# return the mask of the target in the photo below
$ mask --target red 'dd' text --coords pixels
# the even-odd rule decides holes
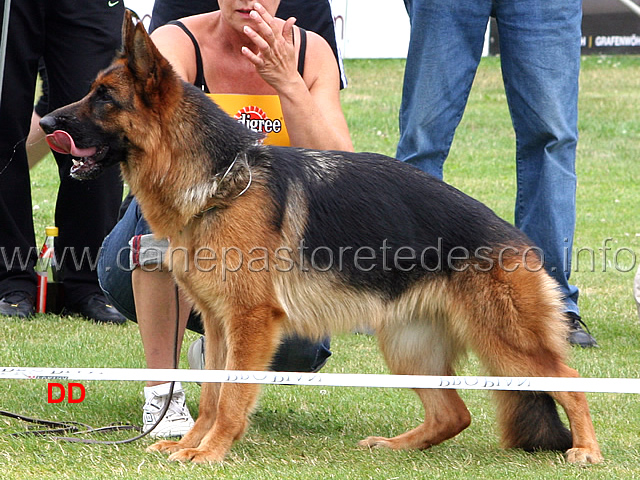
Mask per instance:
[[[67,388],[62,384],[58,383],[48,383],[48,403],[60,403],[64,401],[66,396],[68,403],[81,403],[85,398],[86,393],[85,388],[81,383],[68,383]]]

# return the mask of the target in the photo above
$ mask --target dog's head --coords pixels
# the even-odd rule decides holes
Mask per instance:
[[[158,112],[171,108],[171,89],[181,86],[177,76],[168,62],[156,48],[140,22],[135,25],[128,10],[124,19],[122,32],[123,46],[111,65],[100,73],[94,81],[88,94],[79,101],[56,110],[42,118],[40,126],[47,135],[47,140],[52,150],[73,156],[72,176],[81,180],[95,178],[106,168],[118,163],[126,163],[136,152],[145,150],[153,131],[153,125],[159,124]]]

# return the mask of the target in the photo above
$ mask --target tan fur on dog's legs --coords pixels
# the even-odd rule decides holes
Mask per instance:
[[[551,392],[551,396],[562,406],[566,413],[569,421],[573,439],[573,446],[565,453],[568,463],[601,463],[603,459],[596,437],[590,414],[588,405],[585,394],[581,392]],[[579,377],[578,372],[567,366],[563,366],[561,376],[566,377]]]
[[[491,277],[484,277],[485,293],[480,288],[472,289],[459,285],[459,291],[472,292],[469,296],[460,295],[467,303],[467,312],[473,312],[477,305],[483,308],[468,316],[474,319],[474,323],[468,322],[467,336],[470,340],[471,347],[492,375],[502,376],[545,377],[577,377],[579,373],[566,365],[566,326],[555,284],[543,270],[516,269],[507,258],[503,263],[504,269],[493,269]],[[538,418],[532,415],[531,394],[527,400],[525,395],[505,392],[498,395],[498,418],[503,427],[503,444],[507,447],[522,447],[520,439],[533,438],[544,439],[544,444],[554,445],[553,440],[562,434],[558,425],[551,427],[555,422],[551,418],[557,418],[555,406],[540,411]],[[563,407],[570,422],[572,447],[565,452],[569,463],[600,463],[603,459],[598,444],[584,393],[550,392],[551,397]],[[491,302],[480,303],[490,297]],[[530,420],[522,420],[526,415]]]
[[[432,324],[426,321],[407,324],[399,327],[380,329],[379,342],[388,364],[393,373],[411,375],[453,375],[452,364],[457,356],[459,350],[456,344],[436,322]],[[415,389],[425,409],[425,419],[422,425],[394,438],[376,437],[369,437],[359,442],[359,446],[372,447],[382,446],[396,450],[403,449],[425,449],[438,444],[456,435],[466,428],[471,422],[470,414],[462,400],[454,390]]]
[[[224,384],[221,389],[221,393],[215,422],[202,439],[198,447],[181,449],[169,456],[170,461],[192,461],[196,463],[213,463],[222,461],[232,446],[233,442],[241,438],[249,424],[248,417],[254,407],[260,391],[260,385],[250,384]]]
[[[261,386],[255,384],[225,383],[221,388],[217,403],[206,397],[212,392],[203,390],[201,400],[201,407],[206,406],[206,420],[193,426],[197,433],[186,435],[190,439],[202,438],[198,446],[185,448],[170,455],[169,460],[176,461],[192,461],[197,463],[222,462],[234,441],[241,438],[249,424],[248,418],[257,401]],[[284,314],[280,309],[268,304],[263,304],[246,311],[237,312],[227,328],[227,356],[226,370],[267,370],[279,343],[279,322]],[[214,417],[210,407],[216,403],[215,421],[212,428],[205,430]],[[208,365],[210,353],[207,349],[206,353]]]
[[[221,387],[220,383],[203,383],[198,417],[192,429],[179,441],[162,440],[148,447],[146,451],[160,451],[170,453],[174,453],[184,448],[197,448],[201,441],[214,424],[217,412],[217,405]],[[205,368],[215,370],[224,368],[226,357],[226,342],[222,326],[217,322],[210,322],[210,326],[206,329],[205,344],[206,363]]]
[[[358,446],[373,447],[386,447],[394,450],[407,449],[425,449],[438,444],[456,435],[466,428],[471,422],[470,414],[464,403],[455,390],[449,390],[415,389],[421,400],[425,410],[425,420],[421,425],[411,430],[392,438],[378,437],[369,437],[359,442]]]

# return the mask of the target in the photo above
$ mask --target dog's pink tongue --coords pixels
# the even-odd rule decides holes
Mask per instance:
[[[47,142],[53,151],[65,154],[70,154],[75,157],[88,157],[94,155],[96,151],[96,147],[92,147],[81,149],[76,147],[72,137],[66,131],[56,130],[52,134],[48,134],[46,137]]]

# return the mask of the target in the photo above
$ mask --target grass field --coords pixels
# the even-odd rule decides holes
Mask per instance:
[[[234,446],[226,462],[216,466],[168,463],[164,455],[144,453],[150,439],[118,447],[71,444],[38,437],[8,437],[27,428],[23,423],[0,416],[0,477],[9,479],[42,478],[148,479],[213,478],[279,479],[284,478],[403,479],[407,478],[490,479],[586,478],[603,479],[640,478],[640,401],[636,394],[588,394],[598,437],[606,460],[602,465],[585,467],[566,465],[560,453],[530,453],[500,449],[493,407],[488,392],[462,391],[474,423],[457,437],[425,452],[395,452],[357,449],[356,441],[370,434],[395,435],[420,423],[422,412],[413,392],[383,389],[267,386],[246,436]],[[638,171],[634,166],[640,151],[640,57],[585,57],[581,76],[578,217],[574,257],[580,249],[579,270],[571,277],[581,289],[582,314],[602,348],[590,350],[572,349],[571,364],[586,377],[637,377],[640,360],[640,326],[630,289],[640,250]],[[505,219],[511,220],[515,190],[514,139],[500,76],[499,59],[484,58],[445,170],[445,180],[486,203]],[[95,325],[75,317],[42,315],[28,321],[0,320],[0,366],[145,367],[136,325],[119,326]],[[356,149],[393,154],[398,139],[397,120],[404,63],[400,60],[346,61],[350,85],[343,93],[343,104]],[[1,380],[0,409],[51,420],[82,422],[96,427],[120,422],[141,424],[142,384],[133,382],[85,382],[86,400],[79,404],[48,404],[46,380]],[[386,373],[373,336],[340,335],[333,339],[333,355],[324,372]],[[34,218],[41,243],[45,225],[52,223],[57,183],[55,163],[48,158],[33,171]],[[200,387],[190,383],[186,387],[191,412],[196,414]],[[473,375],[482,373],[473,357],[460,368],[459,373]],[[106,437],[124,439],[125,433]],[[180,366],[187,368],[184,354]],[[186,345],[196,337],[189,334]]]

